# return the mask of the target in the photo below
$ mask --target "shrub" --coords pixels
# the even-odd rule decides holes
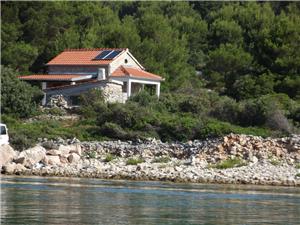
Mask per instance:
[[[57,107],[53,107],[53,108],[46,109],[44,112],[44,113],[57,116],[62,116],[66,114],[66,111]]]
[[[105,162],[109,162],[115,159],[117,157],[113,155],[109,153],[110,154],[107,154],[104,160]]]
[[[156,95],[150,95],[150,93],[146,91],[141,91],[141,92],[137,94],[132,96],[129,100],[130,101],[138,103],[141,106],[148,106],[152,103],[154,103],[158,102],[158,99]]]
[[[282,129],[281,125],[286,122],[282,122],[284,116],[288,115],[290,113],[294,112],[297,107],[297,103],[290,99],[287,95],[283,94],[271,94],[265,95],[260,97],[256,99],[251,99],[241,102],[241,111],[238,120],[240,125],[245,126],[261,126],[265,125],[269,117],[276,111],[280,111],[281,122],[280,129]],[[285,129],[287,128],[285,123],[284,128]],[[279,115],[277,112],[277,117]]]
[[[28,117],[33,114],[37,107],[40,103],[42,99],[43,95],[42,91],[38,88],[31,85],[17,78],[17,72],[10,68],[5,67],[1,65],[1,105],[2,113],[7,114],[11,114],[15,115],[19,117]]]
[[[213,168],[222,169],[226,169],[230,168],[237,167],[245,166],[247,164],[242,161],[242,160],[238,158],[233,158],[235,159],[229,159],[219,162],[221,163],[217,163],[217,164],[212,166]]]
[[[272,165],[276,166],[280,165],[280,161],[279,161],[276,159],[270,159],[270,161],[269,161]]]
[[[300,105],[299,107],[293,110],[292,111],[289,116],[290,119],[292,119],[295,125],[295,126],[300,127]]]
[[[95,89],[90,90],[80,95],[79,98],[80,105],[84,107],[90,106],[94,106],[96,104],[100,102],[104,102],[104,99],[102,90],[100,89],[95,88]]]
[[[158,118],[159,123],[157,124],[158,128],[157,132],[162,140],[164,141],[175,140],[188,140],[193,138],[194,136],[194,131],[198,120],[190,116],[184,115],[165,114]]]
[[[85,154],[86,157],[92,159],[96,158],[97,152],[95,151],[86,151]]]
[[[154,159],[153,158],[152,163],[167,163],[172,160],[168,157],[159,157]]]
[[[99,101],[90,105],[82,106],[80,108],[80,114],[84,116],[86,118],[105,118],[108,116],[106,116],[109,112],[109,110],[107,104],[103,102]],[[99,122],[101,123],[103,120],[103,119]]]
[[[299,163],[295,165],[296,170],[297,169],[300,169],[300,163]]]
[[[278,110],[274,110],[272,113],[270,112],[267,118],[266,125],[272,129],[274,130],[278,130],[283,131],[289,133],[291,132],[292,128],[287,119],[281,111],[277,109]]]
[[[265,124],[267,116],[267,110],[269,106],[260,99],[250,99],[241,103],[241,111],[239,115],[238,121],[240,121],[238,123],[243,126],[260,126]]]
[[[36,140],[29,138],[31,137],[24,134],[16,132],[11,132],[9,133],[10,141],[9,139],[10,144],[15,150],[22,151],[34,146],[36,144]]]
[[[228,122],[237,124],[238,122],[238,116],[240,112],[240,107],[238,103],[235,100],[228,97],[222,97],[214,106],[210,113],[210,115],[220,120]]]
[[[126,161],[126,165],[137,165],[137,164],[145,162],[145,160],[141,158],[130,158]]]
[[[101,125],[100,131],[102,135],[112,138],[126,139],[127,134],[123,129],[123,128],[119,126],[120,125],[114,123],[106,122],[102,127]]]

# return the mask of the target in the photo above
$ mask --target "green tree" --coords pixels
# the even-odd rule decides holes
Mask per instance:
[[[24,73],[28,72],[29,68],[32,64],[36,58],[38,54],[38,52],[37,48],[23,42],[16,42],[18,43],[9,44],[6,46],[2,53],[2,63],[5,65],[9,65],[13,68],[18,70]]]
[[[240,47],[243,43],[242,29],[241,28],[235,21],[231,20],[227,20],[217,19],[211,24],[211,28],[210,29],[211,35],[212,45],[215,45],[217,47],[221,44],[232,43],[230,44],[235,44]]]
[[[238,78],[243,75],[248,73],[251,67],[252,63],[252,58],[250,54],[246,52],[241,48],[235,45],[231,44],[221,44],[219,48],[209,52],[209,60],[207,64],[206,71],[209,80],[210,73],[214,75],[214,76],[223,77],[224,79],[225,92],[230,95],[236,97],[232,91],[233,85]],[[218,80],[222,80],[219,77]]]
[[[3,114],[11,114],[16,115],[20,117],[27,117],[31,115],[34,111],[41,100],[43,95],[39,88],[30,85],[22,81],[17,78],[17,72],[10,68],[5,67],[1,65],[1,109]]]

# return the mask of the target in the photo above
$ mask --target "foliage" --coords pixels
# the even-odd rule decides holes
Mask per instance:
[[[126,165],[135,165],[145,162],[145,160],[141,158],[130,158],[126,161]]]
[[[43,65],[61,51],[66,48],[111,47],[129,47],[132,52],[145,66],[150,71],[162,75],[166,80],[163,85],[164,90],[177,90],[182,87],[198,86],[203,82],[208,87],[231,96],[237,100],[255,97],[271,93],[285,93],[294,99],[299,98],[299,77],[300,63],[299,42],[300,30],[299,5],[295,3],[278,4],[274,2],[218,3],[198,2],[121,2],[117,3],[101,2],[90,2],[86,3],[76,2],[4,2],[1,7],[2,19],[2,63],[15,69],[19,69],[21,74],[32,72],[43,72]],[[206,81],[195,75],[195,70],[203,70]]]
[[[95,159],[97,155],[97,152],[95,151],[85,151],[85,156],[90,159]]]
[[[168,157],[158,157],[154,159],[153,159],[152,163],[168,163],[171,159]]]
[[[54,108],[46,108],[43,113],[44,113],[56,116],[62,116],[66,114],[66,113],[63,109],[56,107],[52,107]]]
[[[300,124],[300,77],[300,47],[299,43],[300,29],[299,4],[291,2],[280,4],[273,2],[246,2],[242,3],[204,2],[70,2],[7,2],[1,4],[2,21],[1,38],[1,59],[4,67],[1,67],[1,110],[12,134],[12,143],[28,146],[30,142],[34,143],[39,136],[48,137],[76,137],[82,140],[109,139],[133,139],[151,137],[159,138],[165,141],[199,139],[224,135],[231,132],[267,136],[275,133],[284,134],[298,131]],[[17,76],[30,73],[44,73],[44,64],[66,48],[93,48],[95,47],[127,47],[148,71],[162,75],[166,79],[162,84],[162,94],[159,99],[145,92],[130,98],[126,104],[108,104],[104,102],[101,91],[96,89],[82,95],[80,112],[82,119],[77,122],[44,121],[26,122],[19,120],[14,123],[12,117],[26,118],[32,115],[41,99],[41,93],[37,88],[19,80]],[[61,114],[54,109],[50,113],[57,115]]]
[[[105,162],[109,162],[115,159],[117,157],[113,155],[109,153],[108,153],[105,158],[104,160]]]
[[[107,122],[103,124],[100,129],[103,136],[105,136],[116,139],[126,139],[127,134],[119,125],[114,123]]]
[[[232,159],[228,159],[221,161],[221,162],[211,166],[213,168],[222,169],[226,169],[235,167],[239,167],[247,165],[243,162],[244,161],[238,158],[234,158]]]
[[[10,142],[17,150],[22,150],[32,146],[37,143],[39,138],[43,138],[54,139],[58,137],[65,138],[72,138],[76,137],[81,140],[93,140],[95,139],[91,133],[90,133],[89,129],[77,122],[70,120],[61,121],[49,120],[45,120],[29,122],[14,118],[10,116],[2,115],[2,121],[7,124]]]
[[[20,133],[22,132],[17,132],[13,131],[9,133],[10,138],[9,142],[12,147],[16,150],[22,151],[34,146],[36,142],[37,141],[33,139],[28,135]]]
[[[272,158],[269,162],[273,165],[276,166],[280,165],[280,161],[279,161],[276,159]]]
[[[1,66],[1,108],[3,114],[13,114],[20,117],[27,117],[31,115],[36,109],[38,103],[42,98],[42,93],[39,89],[21,81],[17,77],[17,73],[13,69]]]

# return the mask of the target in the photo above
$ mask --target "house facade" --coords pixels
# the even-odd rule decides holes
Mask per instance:
[[[124,103],[130,96],[137,93],[146,86],[154,86],[156,95],[159,97],[160,93],[160,85],[163,78],[155,74],[145,71],[145,69],[129,51],[127,48],[100,48],[96,49],[67,49],[55,57],[46,64],[48,70],[47,74],[37,74],[22,76],[18,77],[22,80],[30,82],[39,82],[44,93],[42,105],[46,105],[52,96],[62,95],[67,100],[69,104],[76,105],[76,98],[81,94],[91,89],[96,88],[102,89],[105,99],[109,102],[120,102]]]

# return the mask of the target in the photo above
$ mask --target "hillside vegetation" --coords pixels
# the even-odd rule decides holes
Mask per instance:
[[[36,107],[41,98],[41,94],[37,89],[16,79],[19,74],[41,73],[45,72],[44,64],[66,48],[121,47],[128,47],[135,57],[150,71],[164,77],[165,81],[162,85],[162,95],[159,101],[143,92],[129,101],[126,105],[108,104],[96,100],[91,104],[83,107],[80,112],[84,119],[80,121],[84,138],[127,138],[151,136],[169,140],[182,140],[207,137],[232,132],[265,135],[278,135],[299,131],[300,117],[300,3],[293,2],[83,2],[1,2],[2,25],[1,56],[2,64],[1,71],[2,93],[1,106],[4,122],[8,122],[13,132],[17,133],[19,121],[13,125],[12,121],[30,117],[36,113]],[[61,136],[74,134],[70,131],[58,132]],[[50,136],[54,133],[41,131],[40,135]],[[58,121],[57,129],[63,129]],[[68,125],[78,127],[78,124]]]

